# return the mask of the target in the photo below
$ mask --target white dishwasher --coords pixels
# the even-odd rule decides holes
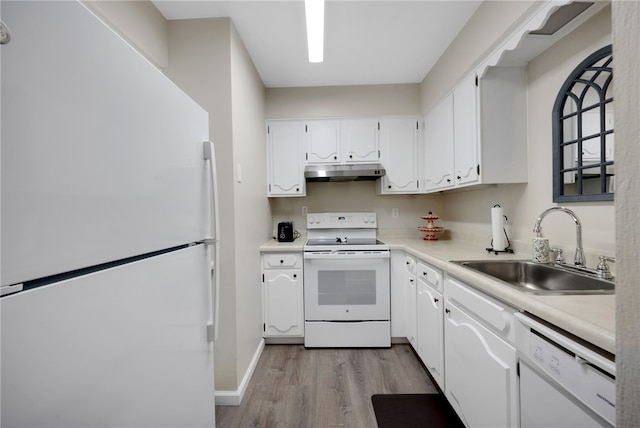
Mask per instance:
[[[521,428],[559,428],[614,427],[616,410],[615,363],[610,357],[573,340],[547,324],[525,314],[516,313],[516,340],[519,362],[520,386],[520,406]]]

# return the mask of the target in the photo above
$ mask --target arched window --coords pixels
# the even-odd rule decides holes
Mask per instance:
[[[554,202],[602,201],[613,200],[614,174],[614,112],[612,78],[612,46],[608,45],[592,54],[576,67],[565,82],[556,99],[553,110],[553,190]]]

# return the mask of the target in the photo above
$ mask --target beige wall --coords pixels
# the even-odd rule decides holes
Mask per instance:
[[[82,2],[98,16],[106,22],[151,62],[161,69],[168,65],[168,47],[167,22],[163,15],[148,1],[121,1],[87,0]]]
[[[640,115],[640,55],[638,55],[638,44],[640,40],[640,2],[613,2],[614,65],[616,84],[614,90],[614,96],[616,104],[616,170],[619,176],[616,196],[617,246],[616,256],[619,273],[616,285],[616,349],[617,371],[617,426],[621,428],[634,428],[640,426],[640,340],[640,290],[638,279],[640,275],[638,256],[640,249],[640,226],[638,222],[638,213],[640,209],[640,125],[638,119]]]
[[[266,94],[266,115],[267,119],[290,118],[333,117],[360,117],[384,115],[413,115],[419,113],[420,101],[419,86],[415,84],[400,84],[396,85],[373,85],[322,87],[268,88]]]
[[[235,390],[242,380],[262,338],[261,261],[258,247],[270,238],[271,217],[268,200],[265,196],[266,180],[266,152],[264,120],[265,116],[265,91],[264,86],[242,41],[231,23],[231,76],[233,147],[233,165],[235,169],[234,194],[234,208],[233,212],[235,220],[234,240],[236,261],[235,297],[237,379],[235,386],[230,389]],[[217,389],[223,389],[221,384]]]

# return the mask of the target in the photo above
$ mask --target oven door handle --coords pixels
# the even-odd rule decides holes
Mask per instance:
[[[308,260],[313,259],[386,259],[390,258],[390,251],[356,251],[336,250],[331,251],[320,251],[304,252],[304,259]]]

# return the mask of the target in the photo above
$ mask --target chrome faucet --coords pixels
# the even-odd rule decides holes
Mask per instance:
[[[574,258],[574,265],[580,267],[585,267],[585,258],[582,243],[582,239],[581,224],[576,214],[571,210],[564,207],[551,207],[540,214],[536,221],[533,231],[537,236],[541,236],[541,223],[545,216],[551,212],[556,211],[561,211],[567,213],[572,218],[576,225],[576,236],[577,234],[576,250]]]

